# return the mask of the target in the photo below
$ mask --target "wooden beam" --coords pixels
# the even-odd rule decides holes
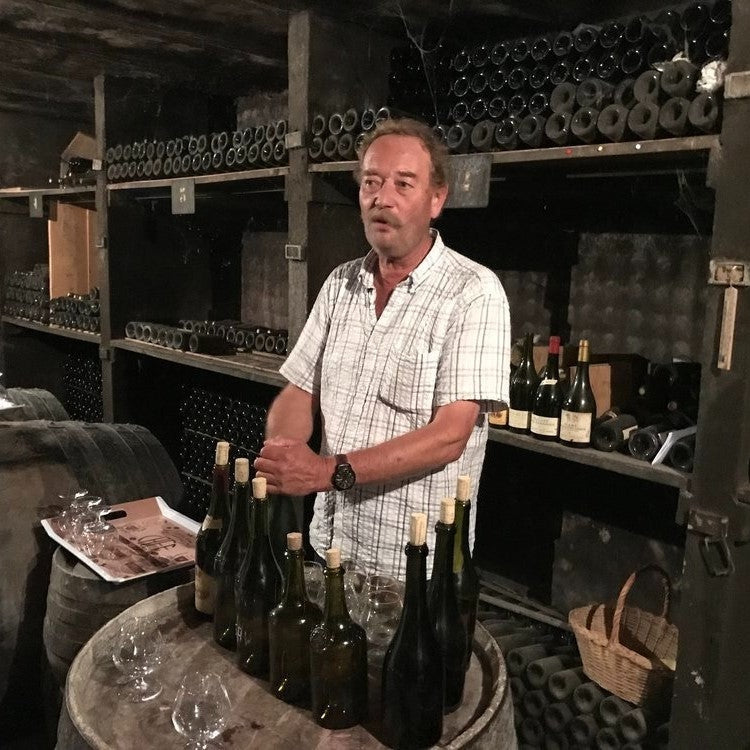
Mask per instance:
[[[13,93],[35,95],[53,102],[63,102],[77,103],[90,106],[93,96],[93,91],[91,79],[83,80],[22,68],[0,59],[0,90]]]

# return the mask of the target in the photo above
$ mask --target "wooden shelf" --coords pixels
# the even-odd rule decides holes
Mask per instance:
[[[83,194],[93,194],[95,191],[95,186],[73,186],[75,187],[53,188],[32,188],[18,187],[0,188],[0,198],[27,198],[32,195],[41,195],[44,197],[50,197],[58,199],[64,198],[68,196],[79,196]]]
[[[60,327],[3,315],[1,319],[5,323],[24,328],[45,333],[95,344],[101,344],[101,334]]]
[[[213,356],[182,351],[131,339],[116,339],[111,342],[112,347],[187,366],[275,386],[283,387],[287,382],[285,378],[279,374],[279,368],[284,360],[280,357],[261,353],[241,353],[231,356]]]
[[[589,449],[579,449],[569,448],[558,443],[541,441],[530,436],[513,433],[509,431],[489,428],[489,439],[499,443],[574,462],[682,489],[688,488],[691,476],[662,465],[653,466],[649,463],[618,453],[611,453]]]
[[[125,182],[111,183],[106,186],[111,191],[124,190],[141,190],[163,188],[170,188],[173,183],[188,179],[193,181],[196,185],[217,184],[282,177],[289,174],[289,166],[279,166],[277,167],[262,168],[224,173],[189,175],[174,177],[154,179],[144,179]]]
[[[544,162],[575,162],[580,163],[586,160],[616,158],[638,158],[646,156],[674,157],[709,151],[718,141],[718,135],[703,135],[677,138],[669,138],[646,141],[627,141],[629,142],[539,148],[535,149],[519,149],[511,151],[488,152],[493,164],[510,165]],[[357,161],[339,161],[313,164],[309,166],[309,172],[320,172],[325,173],[354,171]]]

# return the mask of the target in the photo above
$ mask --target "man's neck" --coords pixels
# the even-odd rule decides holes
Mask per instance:
[[[414,250],[407,255],[399,258],[391,258],[376,252],[378,256],[378,262],[375,273],[386,286],[392,288],[408,277],[411,272],[422,262],[432,247],[434,240],[431,232],[425,240]]]

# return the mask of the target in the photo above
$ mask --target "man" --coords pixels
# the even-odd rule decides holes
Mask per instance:
[[[447,196],[447,154],[428,126],[408,119],[385,121],[366,138],[360,150],[358,175],[361,216],[372,249],[365,258],[347,262],[335,269],[324,283],[298,342],[280,371],[290,381],[269,409],[266,441],[255,466],[259,476],[266,476],[270,492],[297,495],[318,492],[309,538],[320,556],[329,545],[342,548],[342,557],[354,558],[365,570],[403,577],[410,513],[428,512],[431,550],[441,498],[454,496],[458,474],[470,474],[476,493],[487,437],[487,413],[507,401],[510,330],[508,304],[496,274],[446,247],[430,223],[439,216]],[[315,454],[307,445],[318,410],[322,421],[322,454]]]

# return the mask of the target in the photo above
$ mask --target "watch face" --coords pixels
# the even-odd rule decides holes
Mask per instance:
[[[349,463],[341,463],[337,465],[333,475],[332,483],[337,490],[344,491],[349,489],[354,486],[356,479],[355,473]]]

